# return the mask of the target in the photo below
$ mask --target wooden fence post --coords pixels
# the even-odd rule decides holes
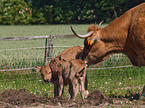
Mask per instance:
[[[45,47],[45,51],[44,60],[46,66],[52,58],[53,46],[54,36],[51,36],[50,34],[50,38],[46,38]]]

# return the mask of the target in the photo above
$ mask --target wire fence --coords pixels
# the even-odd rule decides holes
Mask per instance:
[[[0,58],[0,69],[1,75],[4,71],[5,73],[3,74],[9,75],[9,72],[13,72],[10,76],[18,73],[25,74],[28,72],[32,74],[37,73],[35,72],[34,71],[34,66],[36,65],[41,66],[44,64],[46,57],[46,47],[48,48],[53,47],[52,56],[52,58],[51,59],[55,57],[59,54],[66,49],[75,45],[76,46],[82,46],[83,48],[83,43],[75,39],[78,39],[70,35],[66,36],[55,36],[54,43],[53,41],[53,46],[47,45],[46,44],[46,39],[51,37],[51,35],[47,35],[49,36],[38,36],[26,37],[14,38],[10,38],[0,39],[1,40],[0,53],[1,57]],[[122,54],[114,54],[109,57],[104,61],[95,65],[91,66],[87,68],[88,71],[101,70],[105,71],[109,69],[122,69],[123,71],[123,68],[132,67],[132,66],[126,56]],[[2,80],[0,80],[0,81],[4,81]],[[74,42],[76,43],[71,43]],[[48,53],[47,56],[49,55]],[[107,76],[109,75],[104,75]]]
[[[42,65],[44,61],[45,52],[46,48],[53,47],[53,52],[51,52],[53,56],[52,59],[67,48],[72,47],[74,46],[71,44],[71,40],[73,36],[70,35],[66,36],[56,36],[58,40],[57,39],[56,43],[60,43],[60,45],[54,43],[54,45],[52,46],[46,46],[45,41],[46,38],[50,38],[52,36],[50,35],[46,36],[36,36],[28,37],[12,38],[8,38],[0,39],[1,44],[0,51],[1,58],[0,68],[0,72],[9,71],[28,70],[34,69],[33,68],[33,66],[36,65]],[[92,70],[97,69],[106,69],[119,68],[130,67],[132,66],[126,56],[122,54],[117,54],[110,56],[108,59],[92,67],[89,68],[87,68]],[[66,37],[69,39],[70,43],[68,42],[67,46],[62,44],[67,42],[64,41],[69,41],[61,37]],[[78,45],[83,47],[82,43],[81,43]]]
[[[45,88],[46,86],[42,84],[42,79],[40,73],[36,72],[35,72],[33,67],[36,65],[40,66],[44,65],[44,64],[46,45],[45,46],[46,37],[44,38],[37,38],[31,39],[26,38],[28,39],[22,38],[25,40],[18,40],[18,37],[16,40],[12,40],[12,38],[8,40],[1,39],[0,44],[1,44],[0,49],[0,91],[11,88],[32,88],[34,93],[38,87],[40,90],[41,88]],[[137,70],[133,67],[127,57],[123,54],[115,54],[110,56],[105,60],[95,65],[93,65],[87,68],[87,75],[89,80],[89,84],[91,87],[91,89],[95,89],[95,88],[100,86],[100,88],[102,87],[100,84],[107,81],[111,78],[111,81],[122,80],[127,77],[127,81],[130,77],[132,78],[133,73],[135,74],[138,70],[140,73],[140,77],[142,73],[142,71],[145,71],[145,69]],[[62,38],[62,36],[54,36],[56,37],[54,40],[53,47],[52,58],[56,57],[59,54],[66,49],[73,46],[82,46],[83,48],[83,40],[78,40],[80,39],[70,36],[63,36],[66,38]],[[97,82],[98,86],[94,85],[94,82]],[[52,91],[52,89],[51,90],[49,89],[48,91]],[[127,71],[130,70],[130,72]],[[49,37],[48,35],[47,38]],[[101,80],[104,79],[103,81]]]
[[[53,47],[53,58],[66,49],[67,48],[72,47],[74,46],[69,45],[61,46],[63,45],[57,46],[45,46],[45,39],[41,39],[43,38],[47,38],[50,36],[40,36],[40,38],[39,39],[37,35],[36,37],[26,38],[22,37],[24,38],[17,39],[19,38],[13,39],[14,38],[1,39],[3,42],[0,51],[1,55],[0,62],[1,60],[0,67],[0,72],[7,71],[12,71],[25,70],[29,70],[34,69],[33,66],[36,65],[42,65],[44,61],[45,51],[46,48]],[[90,70],[99,69],[107,69],[118,68],[131,67],[129,60],[127,59],[125,55],[121,54],[116,54],[112,56],[111,56],[106,60],[103,62],[99,63],[99,65],[96,65],[92,67],[88,68]],[[42,46],[34,47],[37,43]],[[33,39],[32,41],[28,40],[26,39]],[[21,48],[15,48],[17,45],[17,47],[19,46]],[[83,46],[82,47],[84,46],[80,44],[79,46]],[[30,48],[29,45],[32,45]],[[63,41],[60,42],[63,43]],[[64,42],[66,41],[65,39]],[[34,45],[32,44],[35,43]],[[39,40],[39,44],[38,42]],[[12,41],[14,42],[11,42]],[[13,48],[10,48],[11,47]]]

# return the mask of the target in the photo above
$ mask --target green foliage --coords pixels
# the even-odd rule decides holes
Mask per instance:
[[[36,0],[3,0],[1,1],[0,14],[0,24],[60,24],[79,23],[93,23],[97,22],[97,23],[103,20],[107,22],[108,22],[118,17],[131,8],[145,1],[145,0],[133,0],[135,1],[129,0],[88,0],[90,1],[84,0]]]
[[[3,24],[28,24],[30,23],[32,18],[32,14],[31,11],[32,13],[31,4],[29,3],[27,3],[22,0],[3,0],[1,1],[0,12],[0,23]]]
[[[87,1],[85,0],[62,0],[64,1],[60,0],[51,1],[51,2],[48,0],[32,0],[33,11],[37,11],[36,12],[35,14],[39,13],[43,13],[44,16],[43,16],[46,20],[45,24],[46,23],[52,24],[57,23],[58,24],[77,23],[92,23],[99,22],[103,20],[107,22],[108,22],[118,17],[131,8],[143,2],[143,0],[140,0],[132,2],[131,0],[98,0],[100,1],[92,0]]]

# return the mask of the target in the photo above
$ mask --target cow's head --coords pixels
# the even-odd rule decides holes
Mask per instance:
[[[37,72],[41,72],[41,75],[45,83],[49,83],[50,82],[52,77],[52,73],[50,68],[49,65],[46,65],[41,67],[37,66],[34,66],[34,68]]]
[[[94,64],[99,62],[106,58],[105,53],[105,47],[106,47],[104,43],[101,39],[100,34],[101,36],[101,27],[100,29],[101,23],[104,21],[100,22],[99,26],[92,25],[92,27],[89,27],[88,32],[88,33],[84,35],[79,35],[81,34],[76,33],[72,27],[71,28],[72,31],[77,37],[85,39],[84,42],[84,48],[82,52],[81,59],[85,61],[88,65]]]

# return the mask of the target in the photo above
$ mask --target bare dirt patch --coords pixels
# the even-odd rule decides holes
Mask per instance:
[[[47,107],[51,108],[50,107],[56,108],[63,107],[75,107],[73,108],[80,107],[88,107],[92,108],[101,105],[99,106],[108,105],[113,106],[113,105],[117,106],[122,104],[120,103],[124,101],[127,101],[127,99],[113,99],[109,98],[103,94],[103,93],[98,90],[95,90],[90,93],[87,99],[83,100],[79,99],[75,99],[77,100],[73,102],[68,99],[68,97],[54,97],[48,98],[37,95],[30,93],[25,89],[21,89],[19,90],[5,90],[4,92],[0,93],[0,104],[1,108],[10,108],[29,107],[33,107],[38,108],[36,107],[42,108]],[[143,101],[142,105],[144,103]]]
[[[10,105],[14,106],[13,105],[21,106],[26,105],[30,105],[34,103],[45,103],[45,104],[47,103],[51,105],[55,105],[53,103],[46,98],[42,97],[41,96],[32,94],[26,91],[26,89],[22,89],[18,90],[6,90],[2,93],[0,95],[0,102],[3,102],[3,103],[2,103],[0,103],[4,105],[5,106],[4,102],[5,103],[7,103],[7,107],[9,103]]]

